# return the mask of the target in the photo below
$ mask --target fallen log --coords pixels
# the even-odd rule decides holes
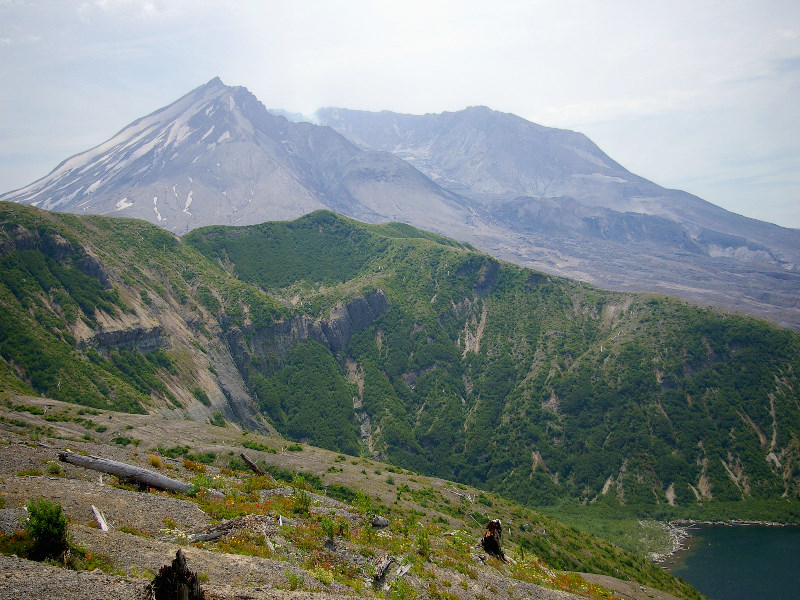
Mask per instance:
[[[389,526],[389,520],[382,516],[378,515],[374,515],[371,520],[370,523],[373,528],[385,528]]]
[[[244,461],[253,471],[256,475],[261,476],[265,476],[268,474],[253,461],[243,452],[240,455]]]
[[[89,455],[81,455],[68,452],[61,452],[58,456],[60,461],[108,474],[113,475],[121,479],[133,482],[144,486],[182,493],[186,493],[194,487],[190,484],[170,478],[162,474],[139,467],[105,458]]]

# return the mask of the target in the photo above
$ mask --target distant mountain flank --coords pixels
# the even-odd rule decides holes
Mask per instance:
[[[463,220],[466,210],[414,168],[389,153],[361,150],[331,129],[304,123],[295,124],[272,114],[245,88],[225,86],[217,77],[172,104],[132,123],[104,144],[62,162],[51,174],[24,188],[1,197],[7,199],[54,211],[139,217],[179,234],[208,224],[254,224],[269,220],[291,219],[324,207],[367,221],[384,220],[387,215],[409,221],[408,211],[431,207],[446,222]]]
[[[471,199],[473,208],[487,224],[506,230],[506,239],[490,239],[477,232],[470,240],[496,255],[518,263],[617,289],[660,291],[693,300],[735,308],[795,327],[800,326],[797,297],[800,292],[800,232],[736,215],[683,191],[665,189],[626,170],[581,133],[536,125],[517,116],[473,106],[463,111],[421,115],[358,111],[336,108],[320,109],[315,115],[316,122],[334,128],[360,147],[388,151],[409,162],[444,188]]]
[[[800,232],[736,215],[684,192],[665,189],[626,170],[580,133],[541,126],[482,106],[441,114],[409,115],[330,108],[317,111],[313,125],[294,113],[267,110],[246,88],[225,86],[218,77],[168,106],[138,120],[101,145],[64,161],[50,174],[24,188],[4,194],[0,198],[56,211],[138,217],[181,235],[205,224],[243,225],[294,218],[324,208],[370,223],[400,221],[465,241],[508,261],[619,290],[654,291],[758,315],[800,330]]]

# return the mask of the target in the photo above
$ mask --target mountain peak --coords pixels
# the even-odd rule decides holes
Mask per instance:
[[[581,133],[542,126],[515,115],[478,105],[454,112],[415,115],[330,108],[317,110],[314,126],[271,114],[246,87],[227,86],[216,76],[171,104],[135,121],[106,142],[62,162],[52,173],[22,189],[0,196],[0,200],[12,200],[52,210],[145,218],[176,233],[211,224],[250,224],[268,220],[287,220],[324,207],[363,221],[401,221],[492,249],[499,257],[601,285],[671,293],[752,312],[800,328],[796,299],[800,282],[800,233],[744,220],[683,192],[666,190],[624,169]],[[749,282],[744,287],[737,282],[745,271]]]
[[[460,112],[468,113],[489,114],[493,114],[498,112],[484,105],[479,105],[475,106],[469,106]]]

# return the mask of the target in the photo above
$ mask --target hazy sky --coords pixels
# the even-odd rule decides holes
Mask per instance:
[[[459,110],[472,105],[485,105],[544,125],[582,131],[624,167],[663,186],[683,189],[735,212],[800,229],[800,0],[672,0],[660,2],[646,0],[402,1],[202,0],[0,0],[0,193],[18,188],[48,173],[64,158],[99,144],[137,118],[161,108],[217,75],[227,84],[247,86],[267,107],[309,113],[322,106],[418,113]]]

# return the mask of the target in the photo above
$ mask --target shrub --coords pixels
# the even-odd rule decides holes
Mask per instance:
[[[26,526],[26,531],[31,541],[31,557],[38,560],[57,557],[68,549],[68,521],[62,510],[60,503],[52,503],[43,499],[29,501],[27,506],[28,514],[28,522]]]
[[[111,442],[122,446],[126,446],[130,444],[138,445],[139,440],[134,439],[124,436],[117,436],[112,439]]]
[[[342,484],[333,483],[328,486],[327,491],[328,496],[346,503],[352,504],[358,496],[358,492],[351,488]]]
[[[210,406],[211,404],[209,397],[205,391],[198,387],[193,389],[192,392],[195,398],[199,401],[206,406]]]
[[[190,450],[190,446],[176,446],[169,448],[165,449],[160,446],[159,445],[158,450],[160,454],[169,458],[176,458],[180,456],[186,456]]]
[[[311,502],[311,498],[305,490],[295,488],[292,498],[293,502],[293,506],[292,508],[295,513],[303,515],[308,515],[309,513]]]
[[[211,425],[219,427],[226,427],[227,425],[226,421],[223,415],[219,412],[214,412],[212,416],[208,421]]]
[[[163,464],[160,458],[156,456],[152,455],[148,457],[148,464],[153,467],[158,469],[162,469]]]
[[[243,490],[249,493],[256,492],[260,490],[267,490],[275,487],[275,482],[270,476],[264,476],[254,475],[245,481]]]
[[[331,585],[334,581],[334,575],[330,570],[320,566],[316,566],[309,570],[309,573],[322,583],[326,585]]]
[[[244,460],[238,457],[233,457],[228,460],[228,468],[234,471],[248,471],[249,467],[244,461]]]
[[[31,468],[33,469],[27,469],[16,473],[17,476],[42,476],[43,474],[42,469]]]
[[[258,451],[262,451],[270,453],[275,453],[275,450],[268,446],[262,443],[255,441],[250,440],[246,440],[241,444],[246,448]]]
[[[56,476],[64,476],[64,471],[62,467],[58,462],[52,461],[48,461],[46,466],[46,470],[49,475]]]
[[[322,530],[325,535],[327,544],[333,544],[336,530],[334,521],[329,517],[323,517],[320,522]]]
[[[302,588],[304,581],[304,576],[301,574],[299,575],[290,571],[287,569],[285,572],[287,578],[289,589],[293,591]]]
[[[416,536],[417,546],[417,550],[418,554],[426,558],[430,557],[431,549],[431,545],[428,532],[423,526],[417,532]]]
[[[205,473],[206,469],[206,465],[190,460],[192,459],[185,458],[183,461],[184,468],[192,472],[201,473]]]
[[[212,464],[216,458],[216,453],[211,451],[205,451],[207,452],[195,453],[187,453],[185,456],[186,459],[208,465]]]

